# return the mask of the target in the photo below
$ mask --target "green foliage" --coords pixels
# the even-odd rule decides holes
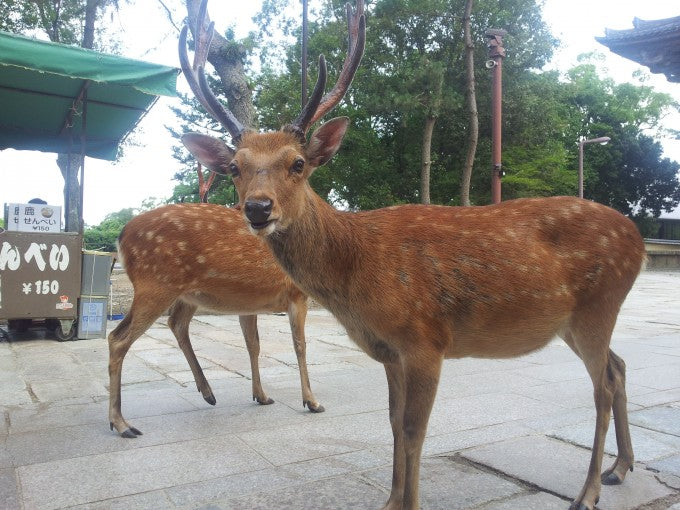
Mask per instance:
[[[655,216],[676,206],[680,200],[679,164],[661,157],[661,147],[652,137],[662,134],[660,119],[679,107],[668,95],[657,93],[641,79],[640,84],[617,84],[598,69],[598,54],[585,55],[577,66],[563,73],[537,71],[551,58],[556,42],[542,18],[540,0],[476,0],[471,19],[475,50],[477,102],[480,130],[470,196],[473,205],[490,202],[491,138],[491,79],[483,63],[488,59],[485,32],[488,28],[506,28],[503,103],[503,198],[577,194],[578,140],[608,135],[613,139],[608,146],[587,146],[584,163],[586,196],[630,214]],[[468,115],[465,103],[465,78],[462,16],[465,0],[375,0],[367,4],[367,42],[364,57],[349,92],[331,116],[349,115],[352,123],[338,155],[312,175],[311,184],[322,197],[341,208],[370,209],[399,203],[418,202],[423,127],[427,116],[437,116],[431,151],[431,202],[456,206],[459,202],[460,179],[467,143]],[[300,109],[300,21],[282,16],[290,0],[268,0],[259,16],[261,31],[251,37],[263,62],[255,86],[254,100],[262,129],[277,129],[294,119]],[[315,55],[324,54],[328,65],[328,84],[334,84],[346,53],[345,0],[324,0],[318,19],[309,24],[310,90],[318,73]],[[187,170],[177,176],[179,183],[172,200],[196,200],[197,175],[189,162]],[[293,45],[275,46],[270,39],[273,27],[299,42]],[[216,127],[200,118],[200,108],[190,107],[186,126]],[[227,179],[213,196],[222,203],[232,203]]]
[[[591,56],[587,56],[582,64],[570,70],[567,74],[569,81],[564,87],[564,100],[570,109],[572,139],[610,136],[611,142],[605,146],[587,146],[584,151],[584,196],[613,207],[630,216],[650,215],[657,218],[663,210],[670,211],[680,203],[680,182],[678,178],[679,164],[662,157],[662,148],[649,134],[664,134],[658,125],[662,117],[670,111],[678,111],[678,106],[669,95],[656,92],[647,85],[616,84],[609,78],[599,76]]]
[[[47,35],[50,41],[73,45],[82,45],[84,33],[84,22],[88,0],[0,0],[0,30],[23,34],[39,31]],[[117,45],[117,40],[108,32],[109,26],[105,23],[98,23],[94,30],[100,34],[95,47],[109,51]],[[96,0],[97,17],[101,16],[107,7],[117,8],[120,0]]]
[[[167,202],[153,197],[144,200],[140,208],[125,208],[107,215],[99,225],[84,228],[84,243],[85,249],[115,252],[117,249],[116,242],[125,224],[129,221],[136,215],[142,212],[154,209]]]
[[[116,212],[108,214],[102,222],[98,226],[84,228],[84,244],[86,249],[115,252],[117,250],[116,245],[116,241],[124,226],[138,211],[132,208],[127,208]]]
[[[643,212],[633,215],[631,219],[635,222],[641,234],[644,238],[650,238],[655,239],[659,238],[660,224],[654,217]]]

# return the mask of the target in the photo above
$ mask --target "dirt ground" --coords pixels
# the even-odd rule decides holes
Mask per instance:
[[[112,310],[113,314],[127,314],[131,306],[134,293],[132,285],[123,268],[114,268],[111,276],[112,288],[111,297],[112,295],[110,310]]]

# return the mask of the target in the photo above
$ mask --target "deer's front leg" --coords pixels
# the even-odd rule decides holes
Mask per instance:
[[[325,408],[320,404],[313,394],[309,380],[306,358],[306,339],[304,329],[307,312],[307,301],[305,297],[297,301],[291,300],[288,309],[288,315],[293,339],[294,349],[297,357],[302,391],[303,407],[306,406],[311,412],[318,413],[324,412]]]
[[[244,316],[239,316],[239,321],[245,340],[250,360],[252,379],[252,387],[253,399],[259,403],[265,405],[273,404],[274,400],[266,396],[261,384],[259,369],[259,356],[260,350],[259,335],[257,327],[257,315],[248,315]]]
[[[404,380],[404,373],[400,362],[394,363],[384,363],[387,379],[389,394],[389,414],[391,426],[393,434],[393,471],[392,484],[390,496],[383,510],[401,510],[404,491],[405,459],[403,423],[405,395]]]
[[[436,354],[423,353],[415,357],[404,358],[403,363],[405,389],[403,425],[405,468],[404,481],[403,510],[419,510],[419,473],[421,453],[429,419],[438,385],[443,357]]]

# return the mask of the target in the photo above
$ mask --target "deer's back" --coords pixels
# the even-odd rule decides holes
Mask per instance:
[[[201,306],[225,312],[240,313],[254,313],[268,311],[286,311],[288,300],[298,298],[302,294],[279,268],[266,245],[247,231],[239,211],[214,204],[187,204],[168,205],[140,214],[127,223],[119,238],[119,254],[136,292],[152,293],[159,292],[170,293]]]

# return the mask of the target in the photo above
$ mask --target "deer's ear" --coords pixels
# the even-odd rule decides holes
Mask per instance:
[[[339,149],[349,123],[349,117],[337,117],[325,123],[315,130],[308,143],[306,152],[307,154],[308,163],[315,168],[324,164],[332,158]]]
[[[229,175],[228,166],[234,155],[234,151],[221,140],[210,136],[192,132],[182,135],[181,140],[185,146],[203,166],[214,172],[224,175]]]

